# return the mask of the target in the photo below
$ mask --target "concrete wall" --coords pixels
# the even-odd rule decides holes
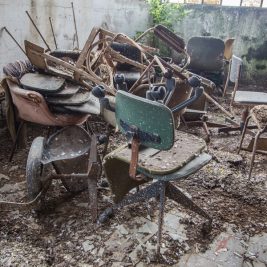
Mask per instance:
[[[174,22],[174,27],[176,32],[187,40],[193,36],[212,36],[221,38],[225,40],[230,37],[235,38],[234,50],[234,54],[242,58],[244,62],[244,66],[242,74],[242,80],[257,83],[267,83],[267,8],[261,8],[232,7],[220,6],[197,5],[187,5],[187,9],[190,13],[184,18],[182,22]]]
[[[75,34],[71,5],[73,1],[75,10],[80,48],[83,46],[93,26],[101,26],[117,32],[122,32],[134,37],[137,30],[141,31],[147,29],[148,19],[148,12],[144,0],[70,0],[0,0],[0,78],[2,75],[2,69],[5,64],[16,60],[25,58],[25,56],[2,28],[5,25],[23,47],[24,45],[24,39],[35,42],[43,47],[45,46],[43,42],[32,25],[25,12],[27,9],[34,20],[50,46],[54,50],[54,44],[49,21],[50,16],[53,20],[53,24],[58,46],[63,49],[70,49],[76,46],[74,32]]]

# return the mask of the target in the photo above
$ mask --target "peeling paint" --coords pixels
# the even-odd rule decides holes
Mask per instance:
[[[249,61],[254,58],[254,59],[261,60],[267,59],[267,39],[263,44],[256,48],[250,47],[248,50],[248,52],[246,56],[247,60]]]
[[[263,8],[231,7],[203,5],[187,5],[187,9],[191,12],[180,22],[174,22],[174,27],[176,32],[187,40],[193,36],[211,36],[218,37],[224,40],[231,38],[235,38],[234,49],[234,54],[244,59],[244,66],[242,72],[241,81],[252,83],[266,82],[267,78],[267,66],[265,61],[267,57],[267,9]]]

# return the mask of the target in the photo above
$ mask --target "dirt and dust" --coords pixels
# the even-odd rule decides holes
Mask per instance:
[[[14,209],[0,211],[0,266],[144,266],[148,265],[155,266],[153,252],[156,242],[158,208],[155,200],[131,206],[119,211],[112,219],[102,226],[97,226],[91,222],[91,218],[88,209],[88,196],[86,191],[76,196],[67,192],[60,181],[54,181],[45,198],[46,208],[40,212],[29,211],[21,211]],[[216,129],[212,129],[211,141],[208,145],[208,151],[213,157],[212,161],[197,173],[182,181],[175,183],[179,188],[188,193],[197,204],[209,213],[213,220],[213,229],[209,237],[203,237],[200,231],[203,219],[167,199],[165,211],[166,215],[163,235],[162,250],[164,265],[177,263],[183,254],[190,252],[205,251],[215,237],[225,230],[225,223],[231,224],[234,231],[239,231],[248,236],[267,232],[267,156],[257,155],[252,175],[252,179],[248,181],[248,172],[250,157],[250,153],[243,151],[238,156],[236,153],[241,133],[218,134]],[[30,145],[34,137],[46,134],[46,128],[31,125],[28,129],[28,137],[27,148],[17,150],[11,163],[7,162],[12,145],[7,129],[0,129],[0,199],[12,201],[26,201],[25,166]],[[112,204],[112,196],[102,177],[98,187],[99,212]],[[109,152],[123,142],[118,133],[112,133]],[[205,134],[202,128],[185,128],[181,129],[203,137]]]

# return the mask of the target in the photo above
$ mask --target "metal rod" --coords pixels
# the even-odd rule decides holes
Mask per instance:
[[[14,202],[4,201],[0,201],[0,210],[4,210],[2,209],[8,207],[10,208],[23,209],[30,209],[31,207],[35,207],[36,203],[44,196],[48,189],[51,183],[51,180],[49,180],[45,182],[41,190],[38,194],[33,200],[26,202],[20,203],[22,202]]]
[[[164,75],[168,73],[167,69],[165,68],[157,56],[154,56],[154,58],[160,68]]]
[[[207,99],[207,100],[211,102],[215,105],[224,113],[232,119],[234,118],[233,114],[232,114],[226,110],[217,102],[204,91],[203,93]]]
[[[242,6],[243,0],[240,0],[240,6]]]
[[[27,56],[26,52],[24,50],[21,46],[16,40],[13,36],[7,29],[6,27],[3,28],[7,33],[13,40],[24,54]]]
[[[80,179],[84,178],[84,179],[88,178],[88,174],[84,174],[80,173],[76,174],[54,174],[54,173],[50,175],[49,178],[50,179],[62,179],[62,178],[66,179],[70,179],[75,177],[76,178],[82,178]]]
[[[71,2],[73,15],[75,29],[75,33],[77,42],[77,47],[79,50],[79,43],[77,29],[76,20],[75,15],[73,2]]]
[[[263,5],[264,0],[261,0],[260,7],[264,6]]]
[[[162,182],[160,185],[159,196],[159,210],[158,225],[157,242],[157,247],[156,251],[157,255],[160,255],[160,250],[162,238],[162,231],[164,216],[164,210],[166,198],[165,194],[166,188],[166,182]]]
[[[37,31],[45,44],[50,52],[51,50],[48,44],[39,30],[37,26],[34,22],[29,13],[27,12],[29,11],[25,11],[30,20]]]
[[[138,80],[133,84],[129,91],[131,93],[133,93],[135,88],[141,83],[142,79],[150,69],[153,65],[155,61],[154,57],[153,59],[149,64],[147,67],[140,76]]]
[[[24,123],[24,121],[21,121],[18,127],[14,143],[12,149],[9,159],[9,162],[11,162],[13,158],[15,151],[17,147],[21,131],[23,127]]]
[[[147,29],[146,31],[142,33],[139,37],[138,37],[133,41],[137,42],[144,36],[151,31],[152,31],[156,28],[154,27]]]
[[[58,48],[57,45],[56,39],[53,27],[52,22],[52,20],[50,16],[49,18],[50,24],[52,32],[55,45],[56,49]]]

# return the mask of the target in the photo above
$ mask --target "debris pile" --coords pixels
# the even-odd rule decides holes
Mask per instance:
[[[97,266],[143,266],[158,263],[181,266],[245,266],[267,264],[263,249],[266,245],[265,234],[254,235],[266,227],[263,214],[250,205],[267,203],[262,187],[267,181],[259,178],[255,183],[256,192],[251,196],[251,181],[241,182],[247,166],[244,157],[236,154],[222,141],[212,140],[210,127],[222,127],[226,124],[208,121],[206,105],[209,101],[232,122],[235,116],[215,100],[213,94],[223,83],[223,71],[225,60],[230,57],[223,41],[217,38],[194,37],[188,42],[187,49],[183,39],[160,24],[148,30],[135,40],[124,34],[112,32],[102,28],[93,28],[81,50],[77,49],[67,51],[59,49],[53,33],[56,50],[51,50],[28,12],[26,12],[46,45],[47,49],[25,39],[25,50],[19,46],[29,59],[8,64],[3,71],[6,76],[1,85],[5,89],[7,105],[7,124],[14,141],[10,162],[13,156],[25,123],[36,123],[42,127],[50,126],[48,138],[38,131],[39,136],[33,140],[29,151],[17,151],[23,170],[20,165],[11,166],[3,157],[3,171],[0,175],[0,209],[17,208],[22,210],[12,211],[1,224],[1,244],[5,255],[0,255],[0,264],[8,266],[16,265],[19,256],[24,264],[70,265],[89,266],[87,262]],[[158,49],[140,41],[148,32],[152,34],[179,56],[179,62],[174,62],[173,57],[163,57]],[[33,263],[31,255],[29,260],[19,253],[29,248],[22,248],[16,239],[24,242],[36,235],[33,254],[40,255]],[[253,224],[240,219],[235,209],[253,212],[259,220],[254,225],[257,230],[247,229]],[[203,139],[193,135],[191,125],[202,126],[210,143],[209,148]],[[253,108],[254,115],[266,124],[266,110]],[[26,235],[15,223],[23,218],[27,223]],[[13,176],[23,171],[14,184],[10,182]],[[78,48],[79,44],[73,4],[72,5]],[[11,252],[9,241],[18,253],[15,257]],[[18,237],[9,231],[9,227],[19,231]],[[190,211],[204,217],[205,221],[201,220]],[[111,206],[111,196],[115,196],[115,204]],[[224,222],[233,223],[238,224],[228,227]],[[151,198],[159,200],[159,208]],[[95,125],[102,125],[101,129],[95,130]],[[72,205],[63,200],[69,197]],[[253,231],[254,237],[246,236]],[[23,212],[31,216],[24,218]],[[105,222],[113,216],[111,223]],[[11,219],[10,226],[4,224]],[[259,242],[260,248],[255,246],[255,242]],[[49,22],[53,31],[52,18]],[[39,248],[45,245],[45,252]],[[223,205],[228,205],[229,213]],[[26,209],[34,207],[34,212]],[[70,195],[63,194],[66,189]],[[204,50],[210,44],[210,50]],[[246,233],[241,232],[243,226]]]

